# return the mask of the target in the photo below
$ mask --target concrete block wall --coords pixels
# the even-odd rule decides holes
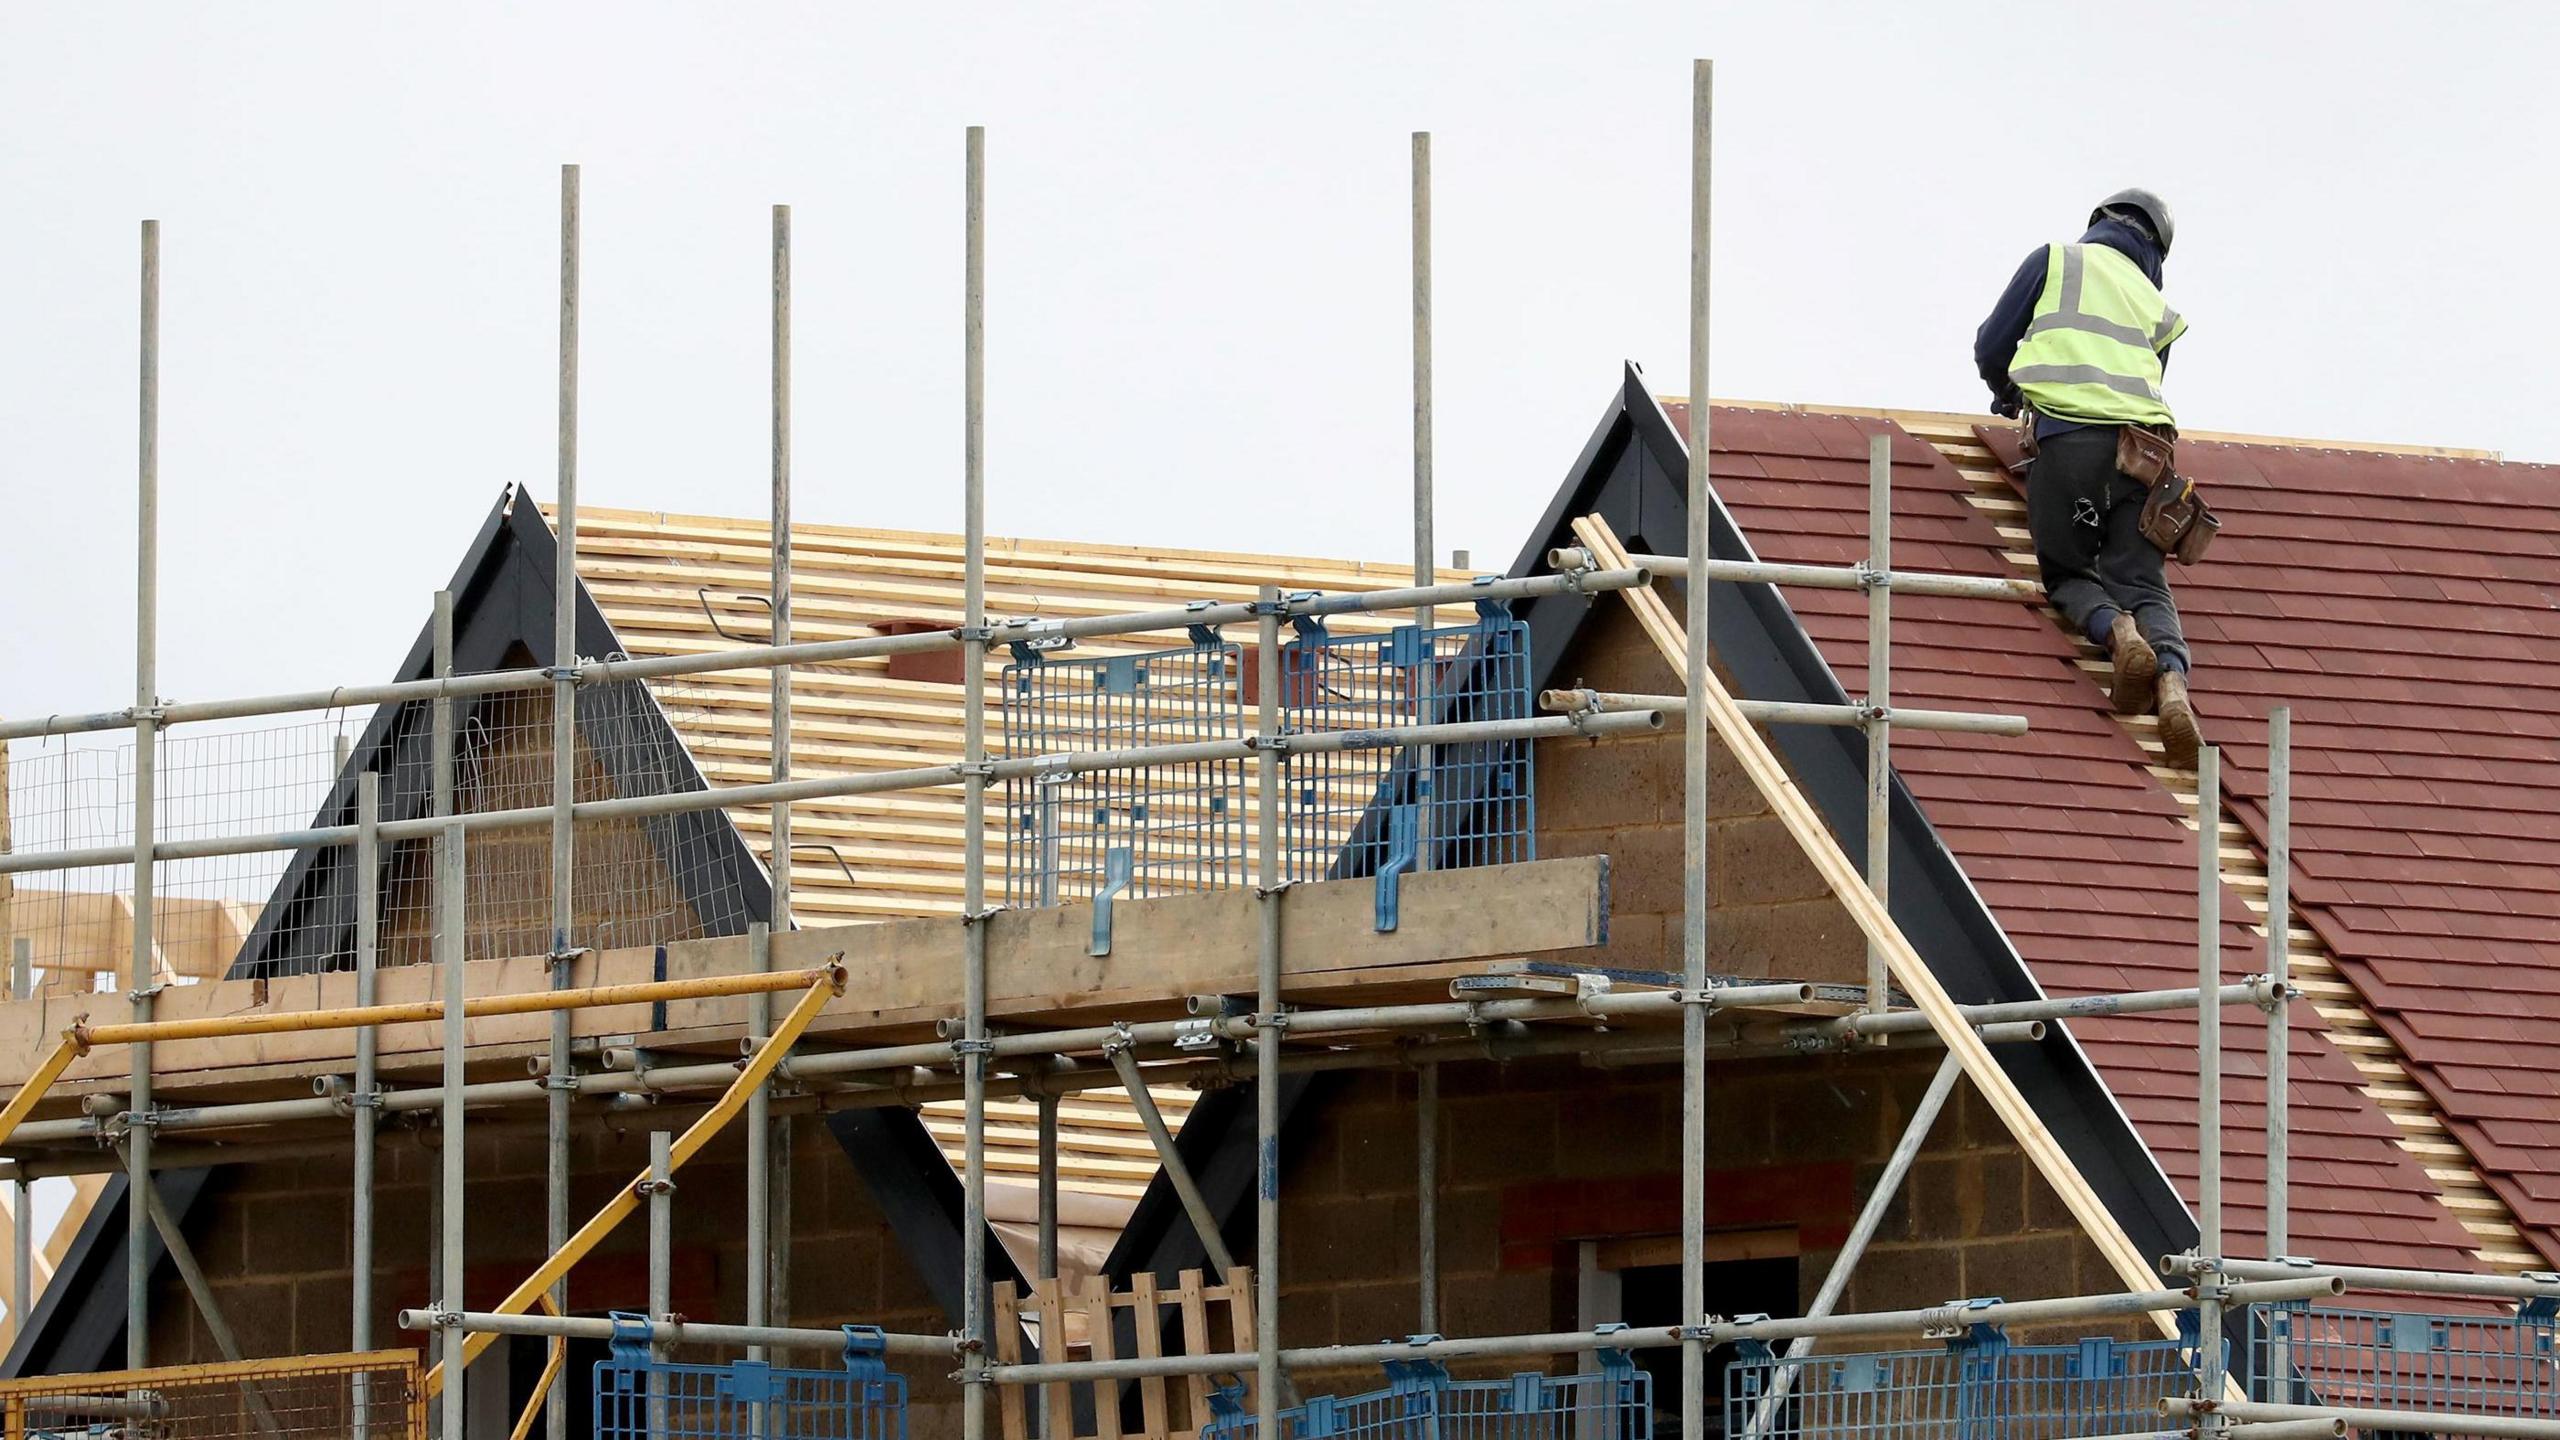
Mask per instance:
[[[350,1344],[352,1198],[348,1160],[343,1155],[227,1168],[214,1178],[185,1227],[244,1353],[252,1357],[343,1352]],[[792,1324],[818,1327],[864,1322],[907,1332],[940,1333],[949,1325],[857,1174],[815,1116],[792,1120]],[[544,1257],[543,1149],[539,1125],[494,1123],[470,1138],[469,1305],[489,1309]],[[734,1127],[677,1175],[674,1275],[677,1312],[702,1319],[742,1320],[745,1314],[744,1135]],[[382,1348],[429,1347],[429,1336],[396,1328],[397,1311],[429,1300],[430,1192],[437,1182],[437,1151],[408,1134],[386,1134],[378,1160],[375,1345]],[[575,1140],[572,1224],[582,1221],[646,1167],[649,1124],[644,1119],[617,1126],[590,1121]],[[646,1213],[633,1217],[570,1277],[572,1305],[577,1314],[646,1309]],[[221,1358],[184,1287],[169,1273],[154,1286],[153,1359],[161,1365],[212,1361]],[[957,1432],[956,1391],[938,1365],[908,1372],[917,1435]],[[679,1131],[696,1111],[671,1112],[668,1127]],[[834,1357],[812,1355],[795,1363],[830,1365]],[[582,1368],[563,1383],[590,1384]]]
[[[1683,864],[1683,734],[1670,727],[1658,733],[1596,740],[1553,738],[1536,743],[1538,852],[1544,858],[1606,853],[1611,861],[1610,945],[1574,956],[1592,963],[1639,969],[1678,969]],[[1811,864],[1720,744],[1712,755],[1709,876],[1714,919],[1709,932],[1710,969],[1722,975],[1864,984],[1864,941]],[[1670,672],[1623,605],[1611,605],[1594,616],[1567,662],[1563,682],[1631,694],[1675,691]]]
[[[1577,1283],[1582,1241],[1677,1243],[1680,1146],[1676,1068],[1598,1069],[1567,1059],[1444,1066],[1440,1214],[1442,1330],[1457,1335],[1579,1329]],[[1722,1233],[1788,1231],[1798,1252],[1798,1305],[1809,1304],[1928,1083],[1942,1052],[1916,1048],[1897,1054],[1717,1061],[1709,1090],[1710,1228]],[[1418,1323],[1414,1080],[1401,1072],[1348,1075],[1320,1101],[1285,1162],[1283,1314],[1289,1344],[1364,1343],[1409,1335]],[[1961,1083],[1852,1281],[1843,1310],[1900,1309],[1983,1295],[2025,1300],[2113,1287],[2103,1261],[1992,1114]],[[1374,1374],[1336,1377],[1348,1388],[1374,1382]],[[2093,1324],[2069,1333],[2128,1333]]]

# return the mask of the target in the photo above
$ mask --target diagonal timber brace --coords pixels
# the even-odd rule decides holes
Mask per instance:
[[[1695,691],[1708,721],[1863,934],[1882,954],[1890,972],[2045,1180],[2050,1183],[2129,1292],[2147,1290],[2157,1283],[2151,1265],[2062,1149],[1868,885],[1811,804],[1714,674],[1699,675]],[[1677,679],[1687,682],[1686,634],[1664,600],[1648,588],[1625,592],[1640,624]],[[1573,521],[1574,533],[1601,566],[1625,566],[1625,547],[1604,518],[1593,514]]]

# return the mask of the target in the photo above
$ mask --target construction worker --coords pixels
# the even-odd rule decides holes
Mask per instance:
[[[2186,683],[2191,657],[2165,576],[2165,555],[2139,528],[2149,487],[2118,469],[2120,431],[2129,425],[2174,434],[2174,419],[2160,392],[2168,350],[2187,327],[2158,289],[2174,229],[2169,207],[2149,189],[2122,189],[2099,204],[2078,242],[2041,246],[2025,260],[1976,335],[1976,359],[1998,415],[2030,413],[2035,455],[2027,483],[2029,524],[2046,592],[2069,624],[2111,655],[2115,678],[2110,698],[2118,715],[2156,712],[2167,760],[2177,768],[2193,768],[2202,738]]]

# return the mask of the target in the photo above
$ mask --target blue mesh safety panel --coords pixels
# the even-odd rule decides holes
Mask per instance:
[[[2251,1327],[2253,1398],[2271,1402],[2560,1419],[2560,1356],[2555,1356],[2555,1324],[2547,1304],[2529,1305],[2511,1315],[2374,1311],[2294,1305],[2260,1307]]]
[[[1249,813],[1240,758],[1013,777],[1006,781],[1007,828],[1005,896],[1012,906],[1045,906],[1106,897],[1138,898],[1249,884]],[[1003,749],[1007,757],[1071,754],[1240,738],[1252,727],[1238,681],[1236,646],[1215,641],[1183,649],[1093,659],[1029,656],[1005,668],[1001,680]]]
[[[1495,1381],[1454,1381],[1434,1362],[1393,1362],[1386,1366],[1391,1384],[1383,1390],[1347,1397],[1318,1396],[1278,1413],[1285,1440],[1652,1440],[1651,1378],[1633,1366],[1623,1352],[1602,1351],[1599,1373],[1569,1375],[1519,1374]],[[1249,1440],[1258,1424],[1240,1389],[1223,1388],[1211,1397],[1216,1416],[1202,1431],[1203,1440]]]
[[[2097,1338],[2066,1345],[2011,1345],[1994,1326],[1972,1326],[1966,1336],[1938,1349],[1787,1357],[1748,1341],[1726,1371],[1724,1433],[1731,1440],[1921,1440],[2068,1440],[2097,1435],[2173,1433],[2156,1409],[2160,1398],[2194,1393],[2193,1345],[2169,1340],[2126,1342]]]
[[[1295,881],[1411,872],[1427,806],[1433,869],[1499,864],[1534,859],[1533,741],[1513,737],[1436,746],[1425,770],[1415,751],[1385,747],[1287,753],[1284,792],[1284,880]],[[1308,623],[1282,651],[1282,719],[1289,735],[1371,732],[1418,723],[1456,723],[1522,719],[1532,714],[1528,628],[1495,605],[1474,622],[1422,631],[1411,625],[1378,635],[1336,636]]]
[[[844,1365],[831,1369],[791,1369],[745,1361],[712,1366],[651,1361],[645,1328],[615,1338],[612,1356],[594,1366],[595,1440],[906,1440],[907,1396],[904,1378],[886,1370],[880,1333],[875,1327],[848,1326]],[[617,1314],[617,1322],[636,1318]]]

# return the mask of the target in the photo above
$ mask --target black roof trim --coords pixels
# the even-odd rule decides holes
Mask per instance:
[[[119,1172],[101,1189],[74,1240],[0,1366],[0,1377],[92,1373],[123,1368],[126,1311],[125,1274],[129,1233],[127,1215],[128,1178]],[[183,1226],[205,1189],[212,1172],[198,1167],[155,1172],[153,1180],[173,1221]],[[148,1264],[155,1278],[169,1267],[164,1242],[155,1227],[147,1239]]]
[[[529,655],[534,666],[551,664],[557,538],[537,508],[510,488],[493,504],[448,587],[454,597],[455,667],[458,673],[496,669]],[[231,969],[234,978],[349,968],[353,964],[353,852],[339,848],[296,852]],[[646,826],[696,911],[708,924],[735,918],[733,908],[752,918],[770,917],[770,881],[729,820],[717,811],[651,818]],[[410,818],[428,813],[429,797],[416,781],[424,774],[432,720],[427,701],[378,708],[352,749],[313,826],[353,824],[356,776],[367,769],[383,775],[383,819]],[[582,732],[609,722],[638,733],[660,759],[649,780],[620,787],[625,794],[656,787],[664,774],[681,775],[680,790],[704,789],[706,781],[653,703],[619,717],[603,717],[582,706]],[[587,657],[621,654],[619,638],[590,595],[580,588],[578,651]],[[432,676],[432,622],[422,628],[393,679],[411,682]],[[608,763],[630,763],[636,752],[629,733],[616,732],[616,743],[595,746]],[[739,906],[713,902],[714,894],[737,894]],[[465,701],[466,717],[480,701]]]

